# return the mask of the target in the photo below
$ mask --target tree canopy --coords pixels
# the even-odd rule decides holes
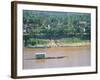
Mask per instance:
[[[58,39],[62,38],[77,37],[81,39],[86,39],[90,40],[91,19],[91,14],[89,13],[84,13],[68,12],[64,12],[48,11],[43,11],[27,10],[23,10],[23,28],[26,32],[23,34],[27,33],[28,35],[29,36],[35,38],[53,39]],[[27,35],[23,36],[26,37],[26,36]]]

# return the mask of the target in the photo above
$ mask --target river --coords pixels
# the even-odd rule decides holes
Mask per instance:
[[[46,68],[50,68],[65,67],[71,67],[86,66],[90,66],[91,64],[90,65],[91,61],[90,63],[91,59],[91,55],[90,52],[91,54],[90,46],[84,46],[80,47],[55,47],[43,49],[44,48],[37,48],[39,49],[35,48],[24,48],[23,51],[23,69],[33,69]],[[64,58],[54,59],[34,59],[35,52],[36,53],[38,52],[46,52],[46,57],[56,57],[65,56]]]

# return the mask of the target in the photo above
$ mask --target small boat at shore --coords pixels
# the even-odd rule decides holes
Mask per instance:
[[[29,48],[49,48],[49,46],[45,46],[41,45],[31,46],[31,45],[27,47]]]

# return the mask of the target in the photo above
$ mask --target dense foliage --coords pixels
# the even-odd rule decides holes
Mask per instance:
[[[39,11],[27,10],[23,10],[23,24],[24,38],[26,46],[29,39],[30,38],[36,39],[34,38],[41,39],[47,39],[51,40],[52,39],[57,40],[55,39],[70,38],[76,38],[84,40],[90,40],[90,33],[91,29],[90,31],[91,21],[91,15],[88,13],[83,13],[67,12],[61,12],[45,11]]]

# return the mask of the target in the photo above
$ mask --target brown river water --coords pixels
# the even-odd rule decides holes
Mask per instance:
[[[90,65],[91,61],[90,63],[91,59],[91,55],[90,52],[91,54],[90,46],[83,46],[81,47],[55,47],[43,49],[44,48],[37,48],[39,49],[35,48],[24,48],[23,51],[23,69],[33,69],[50,68],[65,67],[71,67],[86,66],[90,66],[91,64]],[[56,57],[65,56],[64,58],[48,59],[34,59],[35,52],[36,53],[38,52],[46,52],[46,57]]]

